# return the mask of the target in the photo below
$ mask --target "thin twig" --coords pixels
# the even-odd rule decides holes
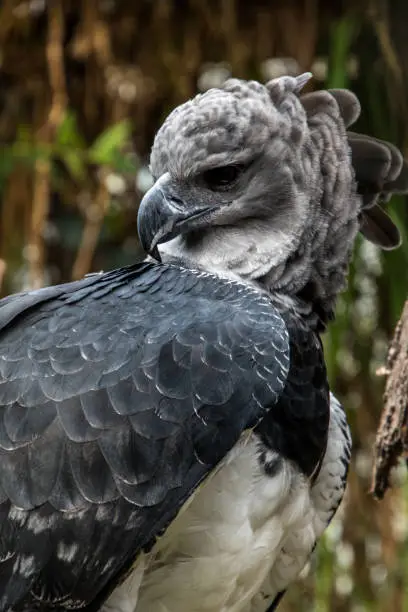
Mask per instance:
[[[49,5],[48,34],[46,52],[48,73],[51,91],[51,103],[47,120],[38,132],[38,139],[41,144],[46,146],[52,143],[56,129],[63,119],[66,106],[66,92],[63,50],[64,34],[64,18],[62,0],[56,0]],[[35,165],[32,213],[30,235],[30,255],[29,259],[30,271],[30,286],[39,287],[43,285],[44,277],[45,254],[44,250],[43,231],[48,215],[49,209],[51,170],[51,161],[48,157],[39,159]]]
[[[105,185],[106,168],[102,167],[99,171],[98,184],[91,204],[85,211],[85,223],[80,243],[73,266],[71,275],[74,280],[81,278],[90,271],[103,222],[109,203],[109,194]],[[99,16],[97,6],[93,3],[88,3],[85,7],[83,21],[84,32],[91,46],[91,51],[102,74],[106,75],[108,67],[112,61],[110,33],[106,23]]]
[[[1,290],[5,273],[7,268],[7,266],[6,262],[2,259],[0,259],[0,293],[1,291]]]
[[[85,223],[79,247],[76,256],[72,271],[72,279],[76,280],[81,278],[90,271],[94,255],[105,215],[109,202],[109,195],[103,179],[101,178],[95,198],[93,203],[86,211]]]

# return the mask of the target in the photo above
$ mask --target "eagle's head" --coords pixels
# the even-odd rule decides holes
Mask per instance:
[[[408,187],[406,168],[398,151],[387,144],[346,132],[346,128],[357,119],[361,107],[355,95],[345,90],[321,91],[300,96],[300,91],[311,75],[306,74],[298,77],[281,77],[263,85],[255,81],[228,80],[221,89],[211,89],[176,108],[167,118],[157,134],[152,148],[150,164],[155,183],[142,199],[138,220],[140,239],[145,250],[166,260],[174,257],[222,275],[234,276],[292,296],[305,296],[319,305],[319,310],[330,315],[337,294],[344,285],[353,244],[359,228],[373,241],[390,248],[399,243],[398,231],[377,203],[378,196],[402,186],[401,169],[405,169],[404,188]]]

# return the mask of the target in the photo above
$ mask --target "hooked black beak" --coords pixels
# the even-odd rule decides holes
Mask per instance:
[[[159,244],[166,242],[179,235],[197,228],[197,220],[214,211],[216,207],[194,207],[188,204],[172,193],[169,183],[169,176],[166,172],[146,193],[140,204],[138,215],[138,232],[141,245],[145,252],[160,260],[157,248]]]

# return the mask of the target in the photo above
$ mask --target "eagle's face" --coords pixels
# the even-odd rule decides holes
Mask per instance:
[[[227,81],[222,89],[212,89],[176,108],[168,117],[156,135],[151,154],[151,170],[156,182],[143,198],[138,217],[139,234],[144,250],[156,256],[177,256],[220,274],[232,274],[255,282],[266,278],[269,286],[294,294],[300,291],[314,274],[319,285],[319,274],[330,274],[326,269],[332,257],[343,278],[358,227],[359,199],[356,194],[345,129],[338,103],[329,93],[310,117],[298,94],[310,75],[284,77],[265,84],[235,80]],[[337,278],[338,292],[342,283]]]
[[[308,196],[311,180],[307,157],[301,154],[307,134],[306,115],[297,96],[293,93],[282,94],[280,104],[274,104],[269,90],[260,83],[231,80],[220,90],[212,90],[191,100],[173,111],[158,132],[151,152],[151,170],[156,182],[142,201],[139,216],[139,227],[142,244],[147,251],[180,234],[188,242],[194,242],[214,228],[224,227],[223,236],[226,241],[239,229],[248,231],[248,241],[256,227],[260,233],[265,230],[278,251],[283,241],[293,249],[297,248],[308,213]],[[292,79],[292,87],[297,82]]]

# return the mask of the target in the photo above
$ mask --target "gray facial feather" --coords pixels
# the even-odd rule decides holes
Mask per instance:
[[[353,244],[359,228],[359,216],[362,203],[357,190],[343,115],[347,124],[357,119],[360,109],[358,101],[351,92],[325,91],[298,97],[302,78],[282,77],[264,85],[232,79],[225,83],[222,89],[211,89],[175,109],[168,117],[156,136],[151,154],[151,170],[156,179],[167,172],[171,175],[173,189],[180,193],[184,201],[204,203],[218,207],[208,227],[192,234],[180,236],[160,246],[163,259],[176,257],[224,275],[234,275],[270,290],[280,291],[293,296],[306,293],[323,314],[323,319],[331,314],[337,294],[344,286]],[[206,169],[251,161],[237,185],[224,194],[214,193],[200,185],[199,178]]]
[[[152,174],[157,179],[167,170],[173,176],[180,178],[191,176],[204,169],[228,163],[261,153],[266,143],[275,138],[301,138],[304,131],[304,114],[300,114],[301,105],[297,97],[286,98],[282,100],[281,108],[273,104],[270,94],[265,86],[253,81],[248,82],[231,79],[224,84],[224,89],[212,89],[195,97],[177,108],[170,114],[157,134],[152,148],[150,163]]]

